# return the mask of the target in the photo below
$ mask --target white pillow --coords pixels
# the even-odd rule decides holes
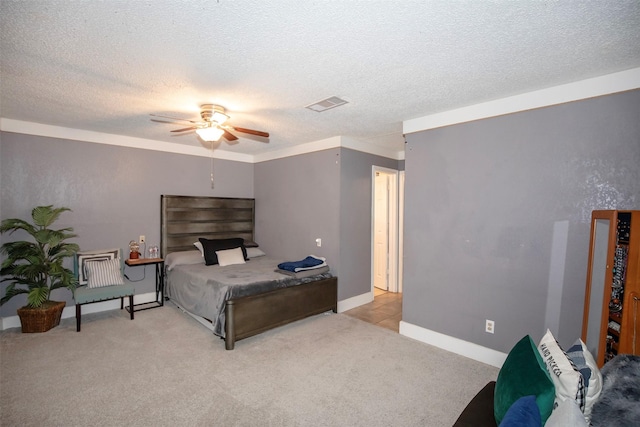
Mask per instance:
[[[262,250],[256,247],[247,247],[246,249],[248,258],[254,258],[267,255]]]
[[[88,288],[96,288],[115,285],[124,285],[124,281],[122,275],[120,259],[116,259],[97,261],[88,261],[85,265],[87,270]]]
[[[550,330],[545,333],[538,346],[538,350],[546,365],[548,371],[555,387],[555,394],[554,409],[558,407],[566,399],[574,400],[578,405],[581,411],[584,412],[585,402],[585,398],[584,381],[582,375],[557,342]]]
[[[554,410],[544,425],[546,427],[588,427],[588,424],[583,414],[575,401],[568,399],[566,399]]]
[[[224,266],[238,264],[244,264],[245,262],[244,256],[241,248],[239,247],[237,248],[217,251],[215,252],[218,259],[218,263],[220,266]]]
[[[197,241],[198,242],[194,242],[194,246],[199,250],[202,257],[204,258],[204,250],[203,246],[201,242]]]

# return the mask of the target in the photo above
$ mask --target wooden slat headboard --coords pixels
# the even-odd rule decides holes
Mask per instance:
[[[234,198],[161,195],[161,256],[164,257],[169,253],[177,251],[194,250],[193,244],[201,237],[211,239],[242,237],[245,241],[245,246],[257,246],[254,242],[255,208],[255,200],[247,198]]]

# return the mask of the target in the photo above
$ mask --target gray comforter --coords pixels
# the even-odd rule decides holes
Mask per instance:
[[[293,277],[274,271],[282,261],[267,257],[252,258],[244,264],[232,265],[222,267],[218,265],[208,266],[204,264],[186,265],[178,265],[168,272],[166,278],[166,295],[184,309],[191,313],[211,321],[214,333],[220,337],[225,337],[225,308],[227,300],[245,296],[259,294],[272,290],[332,277],[330,273],[326,272],[315,276],[300,278]]]

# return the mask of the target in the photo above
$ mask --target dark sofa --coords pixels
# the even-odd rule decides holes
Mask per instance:
[[[628,355],[618,355],[602,367],[603,385],[602,391],[595,403],[591,417],[590,427],[606,427],[615,425],[617,427],[635,427],[640,426],[640,356]],[[468,404],[455,422],[454,427],[498,427],[494,415],[494,398],[496,382],[492,380],[481,390],[475,396]]]
[[[496,382],[491,380],[482,390],[481,389],[465,408],[458,418],[453,427],[497,427],[497,426],[494,416],[494,393]]]

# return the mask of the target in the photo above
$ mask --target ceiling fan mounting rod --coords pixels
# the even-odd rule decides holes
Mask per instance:
[[[221,124],[225,122],[229,117],[226,113],[224,108],[220,106],[212,104],[201,104],[201,110],[200,114],[202,119],[207,122],[216,122],[217,124]]]

